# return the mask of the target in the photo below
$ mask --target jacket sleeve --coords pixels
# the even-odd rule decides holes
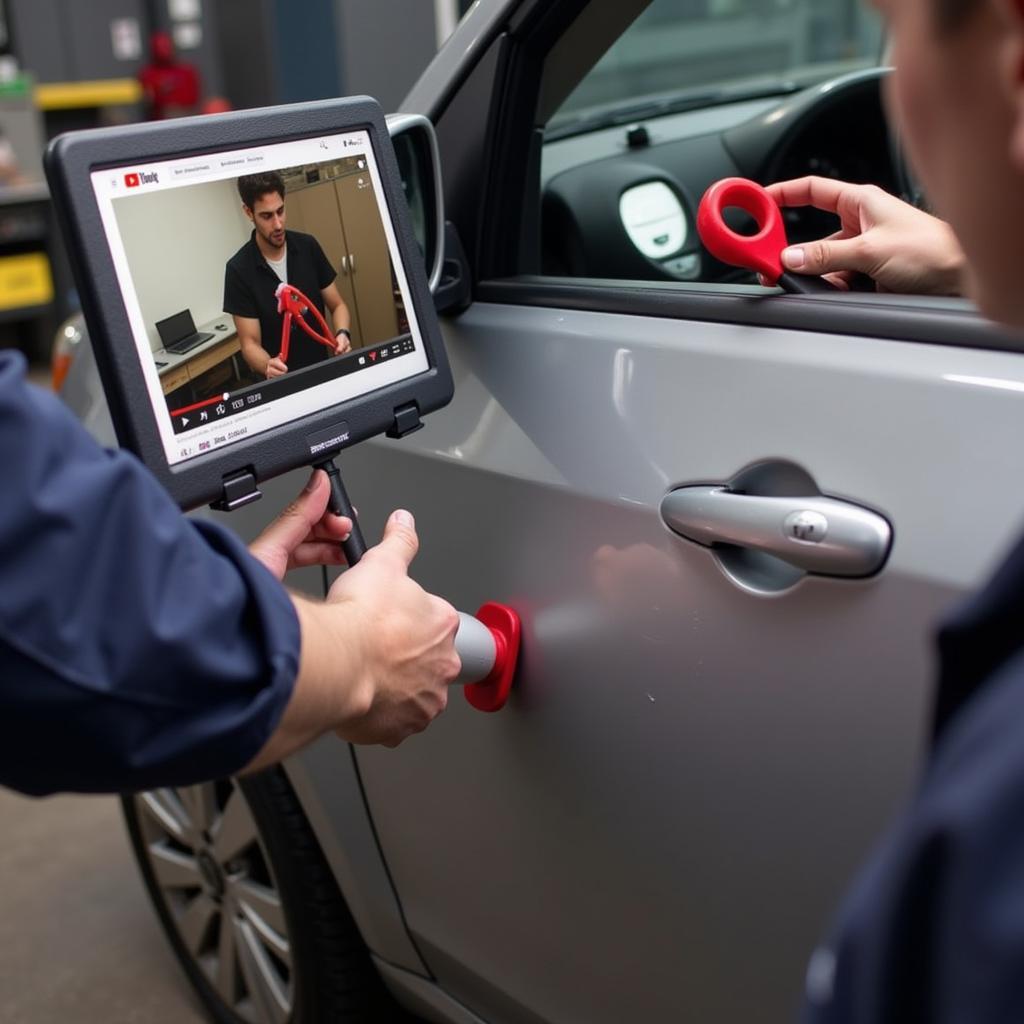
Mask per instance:
[[[184,517],[163,490],[130,454],[102,450],[55,397],[26,384],[21,356],[0,353],[0,574],[0,783],[35,795],[61,790],[101,792],[191,783],[236,772],[255,756],[278,723],[292,690],[298,666],[300,635],[294,607],[283,588],[227,529]]]

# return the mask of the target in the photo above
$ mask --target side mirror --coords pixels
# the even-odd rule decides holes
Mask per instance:
[[[432,123],[421,114],[389,114],[385,120],[394,146],[405,195],[410,209],[415,235],[425,261],[429,284],[438,312],[456,312],[465,309],[470,301],[470,282],[465,255],[453,225],[446,223],[438,144]]]

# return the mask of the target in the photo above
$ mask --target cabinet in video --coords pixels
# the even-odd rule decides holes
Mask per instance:
[[[365,155],[355,155],[167,189],[123,195],[111,203],[174,434],[185,435],[224,418],[232,440],[246,435],[247,414],[303,390],[414,353],[415,347]],[[206,435],[184,444],[179,457],[190,457],[229,439]],[[155,261],[156,239],[163,258]]]

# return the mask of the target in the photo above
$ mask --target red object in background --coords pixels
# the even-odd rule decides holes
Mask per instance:
[[[200,98],[200,82],[198,73],[195,67],[176,58],[171,38],[168,32],[156,32],[151,36],[150,45],[151,51],[150,62],[140,69],[138,77],[144,93],[150,118],[161,119],[178,114],[194,113]]]
[[[733,177],[720,180],[709,187],[698,206],[697,229],[704,247],[721,262],[759,272],[773,286],[784,272],[780,257],[781,252],[787,245],[786,235],[779,207],[763,187],[746,179]],[[737,207],[752,216],[758,227],[757,233],[749,236],[738,234],[725,223],[724,210],[730,207]]]
[[[224,97],[214,96],[204,100],[200,107],[199,113],[204,114],[215,114],[227,112],[233,109],[229,100]]]

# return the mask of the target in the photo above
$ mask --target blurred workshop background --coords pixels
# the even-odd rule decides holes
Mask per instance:
[[[53,344],[66,318],[79,309],[74,284],[51,208],[40,159],[48,139],[64,131],[178,115],[236,109],[358,93],[376,95],[386,110],[393,110],[470,4],[470,0],[91,0],[0,0],[0,347],[17,347],[29,358],[32,379],[50,387]],[[55,1024],[74,1020],[191,1024],[205,1019],[181,978],[145,896],[129,852],[116,799],[70,797],[36,802],[0,789],[0,1020],[7,1024]]]
[[[358,93],[375,96],[386,110],[393,110],[470,5],[471,0],[165,0],[0,0],[0,347],[17,347],[29,357],[35,380],[47,380],[53,338],[66,317],[78,309],[72,275],[55,224],[42,171],[41,157],[47,141],[59,132],[147,119],[247,108]]]

